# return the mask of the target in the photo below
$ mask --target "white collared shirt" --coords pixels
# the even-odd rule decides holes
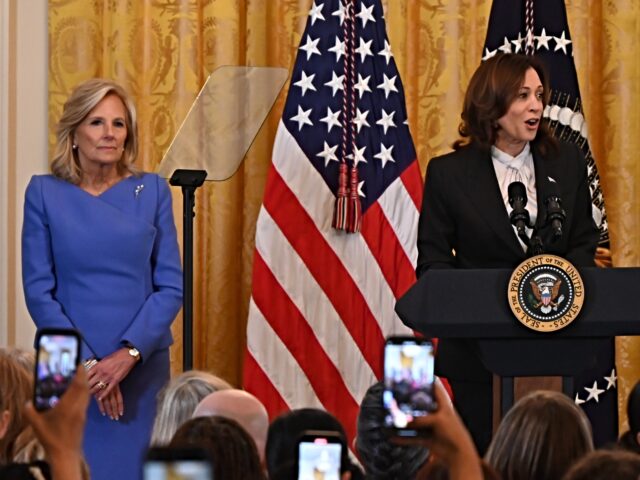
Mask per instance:
[[[512,209],[509,203],[508,192],[508,185],[516,181],[521,181],[525,186],[527,194],[527,202],[526,207],[530,216],[531,224],[535,223],[537,216],[537,195],[535,181],[535,175],[533,159],[529,143],[527,143],[521,153],[514,157],[502,151],[493,145],[491,148],[491,155],[494,168],[500,189],[507,212],[510,216]],[[526,227],[526,234],[531,237],[533,229]],[[521,245],[526,252],[527,247],[518,236]],[[513,226],[514,231],[517,237],[517,231],[515,226]]]

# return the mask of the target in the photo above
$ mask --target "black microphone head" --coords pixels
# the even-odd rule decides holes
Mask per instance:
[[[523,208],[527,202],[527,196],[526,189],[523,183],[519,181],[509,183],[508,187],[508,191],[509,203],[513,209],[514,202],[518,199],[523,202],[522,203]]]

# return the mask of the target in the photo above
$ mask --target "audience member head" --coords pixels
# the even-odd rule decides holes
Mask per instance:
[[[214,474],[213,478],[229,480],[263,480],[264,476],[254,441],[246,431],[235,421],[231,419],[217,416],[209,416],[190,419],[177,430],[168,447],[197,447],[205,450],[209,455],[213,463]]]
[[[466,91],[461,116],[461,122],[458,129],[461,139],[453,143],[455,148],[470,142],[487,149],[496,142],[499,128],[498,120],[505,115],[516,98],[525,79],[526,74],[529,69],[535,70],[543,86],[542,109],[547,105],[549,97],[549,78],[542,63],[536,57],[514,54],[499,54],[489,59],[483,61],[473,74]],[[557,144],[543,123],[539,128],[535,140],[540,145],[542,152]]]
[[[267,434],[269,426],[269,419],[267,411],[263,404],[253,395],[245,391],[237,389],[227,389],[208,394],[198,405],[193,414],[193,418],[205,416],[219,416],[236,420],[253,439],[256,445],[261,462],[264,466],[264,456]]]
[[[603,450],[591,452],[576,462],[562,478],[565,480],[637,480],[640,478],[640,456],[635,453],[622,450]]]
[[[56,129],[57,142],[51,164],[51,170],[54,175],[76,185],[80,183],[83,174],[77,151],[73,148],[75,131],[93,109],[106,97],[110,95],[116,96],[121,100],[126,112],[125,122],[127,130],[127,134],[121,159],[118,165],[119,173],[123,175],[127,172],[136,173],[133,163],[137,157],[138,149],[137,123],[135,106],[130,96],[119,84],[107,79],[94,78],[83,82],[75,87],[64,105],[62,114]]]
[[[640,453],[640,382],[638,382],[629,394],[627,406],[627,414],[629,426],[629,430],[622,435],[618,442],[619,446],[625,449],[636,453]]]
[[[233,388],[227,382],[218,377],[207,372],[196,370],[192,370],[183,373],[172,379],[158,395],[156,417],[154,423],[151,440],[152,446],[164,446],[169,442],[180,425],[189,420],[200,401],[208,395],[219,390]]]
[[[418,472],[425,466],[429,451],[424,446],[416,445],[401,445],[390,442],[389,436],[384,427],[384,419],[386,414],[382,399],[384,387],[382,382],[378,382],[368,389],[361,403],[357,424],[356,448],[368,479],[384,479],[393,478],[398,480],[415,478]]]
[[[347,438],[344,429],[338,420],[331,414],[323,410],[312,408],[303,408],[284,413],[277,417],[269,426],[266,447],[266,464],[270,480],[294,480],[298,479],[297,470],[298,441],[304,432],[309,430],[322,431],[337,431],[341,440],[342,449],[341,468],[341,473],[352,472],[352,479],[357,478],[359,471],[351,462],[348,452]]]
[[[428,462],[428,466],[420,471],[416,476],[416,480],[448,480],[453,477],[450,474],[450,468],[442,462],[438,460],[432,462]],[[486,461],[482,460],[481,459],[480,464],[482,472],[482,480],[502,480],[500,476]]]
[[[6,354],[16,362],[20,366],[25,369],[30,376],[34,375],[35,365],[35,356],[33,351],[20,348],[16,347],[7,347],[5,350]]]
[[[558,392],[538,391],[521,398],[504,417],[495,434],[485,457],[488,463],[494,467],[503,478],[526,480],[548,480],[559,479],[574,462],[593,450],[591,427],[585,414],[574,403],[570,398]]]
[[[6,349],[0,347],[0,465],[13,462],[21,447],[22,438],[28,428],[22,412],[24,405],[31,397],[33,386],[33,373],[29,373],[22,365],[15,360],[14,355],[9,353]]]

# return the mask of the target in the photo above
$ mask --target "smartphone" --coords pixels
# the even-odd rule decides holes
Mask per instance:
[[[211,461],[204,450],[198,448],[180,447],[153,447],[148,450],[144,463],[143,470],[143,480],[213,480],[213,466]]]
[[[339,433],[335,431],[305,431],[298,441],[298,480],[340,480],[341,469],[342,443]]]
[[[438,407],[434,397],[434,349],[433,342],[429,339],[404,336],[400,337],[396,336],[387,338],[384,349],[384,381],[383,404],[386,411],[385,426],[398,436],[420,436],[428,433],[407,428],[407,424],[417,417],[427,415]]]
[[[53,407],[60,399],[68,387],[74,376],[79,363],[79,356],[81,341],[80,334],[74,329],[40,329],[36,337],[36,353],[34,395],[33,403],[36,409],[42,411]]]

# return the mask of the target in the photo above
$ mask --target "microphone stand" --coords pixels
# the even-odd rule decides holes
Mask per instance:
[[[195,215],[195,190],[203,184],[207,176],[207,172],[203,170],[176,169],[168,182],[173,186],[181,186],[183,195],[183,371],[191,370],[193,366],[193,248],[193,219]]]

